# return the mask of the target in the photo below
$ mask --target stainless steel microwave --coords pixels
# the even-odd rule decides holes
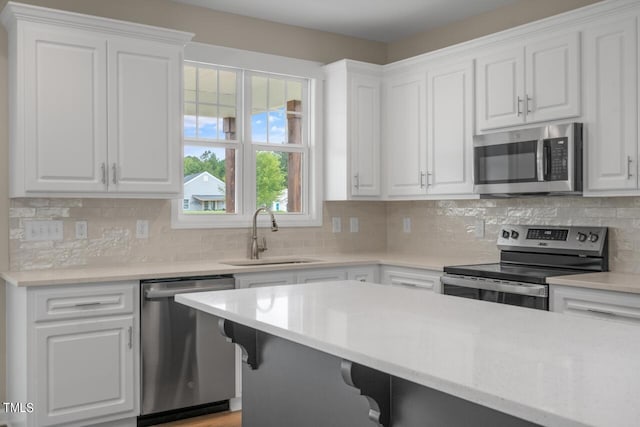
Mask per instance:
[[[474,191],[482,195],[505,196],[527,194],[580,194],[582,190],[582,156],[583,144],[581,123],[553,125],[528,129],[474,136]]]

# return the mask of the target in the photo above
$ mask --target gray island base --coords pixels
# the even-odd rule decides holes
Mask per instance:
[[[241,347],[243,352],[242,391],[243,427],[370,427],[374,426],[415,427],[433,426],[438,427],[529,427],[538,425],[509,415],[329,354],[225,319],[220,319],[220,328],[226,336]]]
[[[243,349],[246,363],[243,368],[244,427],[371,426],[377,425],[400,427],[426,426],[445,427],[465,426],[634,427],[640,426],[640,329],[635,325],[510,306],[391,286],[349,281],[339,281],[183,294],[176,295],[175,301],[225,319],[221,330]]]

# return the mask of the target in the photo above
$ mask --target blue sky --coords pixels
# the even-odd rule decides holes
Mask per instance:
[[[251,119],[252,140],[256,142],[267,142],[267,129],[269,129],[268,136],[270,143],[281,144],[286,143],[286,114],[284,109],[279,109],[268,112],[253,113]],[[184,115],[184,136],[188,138],[196,138],[194,137],[217,139],[224,139],[224,135],[222,132],[222,120],[211,117],[206,117],[200,116],[198,121],[195,116]],[[220,135],[218,135],[218,129],[220,129]],[[196,127],[198,132],[196,133]]]

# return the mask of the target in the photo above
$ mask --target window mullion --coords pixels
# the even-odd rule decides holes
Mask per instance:
[[[251,73],[243,72],[244,90],[242,100],[242,108],[244,120],[245,137],[243,141],[244,148],[243,165],[244,186],[243,188],[244,214],[248,216],[252,213],[256,204],[255,199],[255,151],[252,146],[251,139],[252,132],[251,125],[251,109],[252,105],[250,100],[252,96],[251,85]]]

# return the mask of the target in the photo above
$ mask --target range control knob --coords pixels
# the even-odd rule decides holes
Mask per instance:
[[[585,242],[587,239],[587,235],[585,233],[579,232],[578,231],[576,239],[580,242]]]
[[[511,238],[513,239],[517,239],[519,236],[519,232],[515,230],[511,230]]]
[[[510,236],[510,235],[509,231],[505,230],[502,230],[502,236],[504,239],[508,239]]]
[[[595,233],[589,233],[589,241],[594,243],[598,241],[599,239],[599,235]]]

